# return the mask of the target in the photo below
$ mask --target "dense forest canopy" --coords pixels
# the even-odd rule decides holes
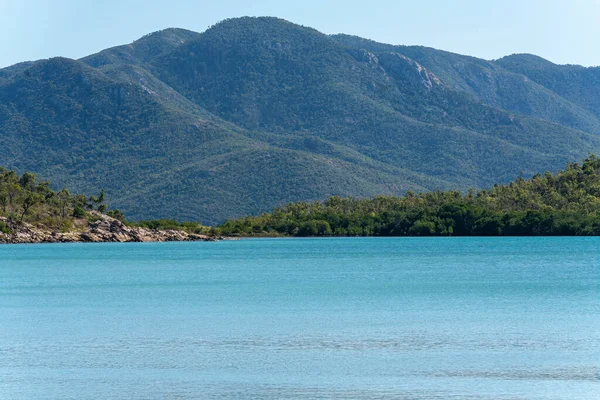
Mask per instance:
[[[436,191],[417,194],[410,192],[402,197],[380,196],[370,199],[362,199],[333,197],[323,202],[304,202],[286,205],[266,214],[229,221],[219,227],[223,235],[261,236],[477,236],[522,235],[600,235],[600,159],[591,155],[581,163],[569,163],[565,170],[558,173],[537,174],[530,179],[519,178],[507,185],[495,185],[492,189],[462,193],[458,191]]]

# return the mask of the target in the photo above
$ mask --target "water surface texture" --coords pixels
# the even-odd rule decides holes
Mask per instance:
[[[363,239],[273,239],[209,243],[31,245],[0,247],[0,399],[512,399],[599,399],[600,325],[599,267],[600,238],[367,238]]]

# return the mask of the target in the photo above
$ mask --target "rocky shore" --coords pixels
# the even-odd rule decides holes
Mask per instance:
[[[85,243],[118,242],[162,242],[185,241],[218,241],[224,238],[196,234],[175,230],[153,230],[145,228],[128,226],[118,220],[99,213],[94,213],[93,216],[98,218],[95,222],[87,224],[88,228],[81,231],[67,232],[59,232],[25,223],[21,225],[12,225],[4,218],[0,216],[0,221],[6,223],[11,229],[11,234],[0,232],[0,244],[22,244],[45,243],[74,243],[78,242]]]

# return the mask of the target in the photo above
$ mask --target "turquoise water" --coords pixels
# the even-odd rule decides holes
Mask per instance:
[[[600,238],[431,238],[363,239],[285,239],[206,243],[33,245],[0,247],[0,399],[562,399],[600,399],[600,324],[599,265]]]

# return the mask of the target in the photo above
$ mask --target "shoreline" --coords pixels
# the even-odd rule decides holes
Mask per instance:
[[[569,236],[549,235],[543,235],[537,236],[527,235],[519,236],[515,235],[509,236],[317,236],[307,237],[285,236],[259,236],[255,237],[249,236],[240,237],[220,236],[211,236],[191,234],[182,231],[164,230],[152,230],[151,233],[158,237],[145,240],[138,240],[134,238],[125,240],[116,238],[93,240],[86,239],[87,232],[72,232],[64,234],[56,233],[49,239],[24,239],[20,238],[17,240],[6,239],[6,235],[0,233],[0,247],[6,245],[19,245],[80,244],[139,243],[164,243],[187,242],[210,242],[233,241],[260,240],[302,240],[369,239],[443,239],[449,240],[454,239],[496,239],[537,238],[598,238],[599,236],[589,236],[573,235]]]
[[[100,213],[95,213],[96,221],[88,224],[87,229],[77,231],[61,232],[43,227],[37,227],[27,223],[11,226],[12,233],[0,232],[0,244],[40,244],[63,243],[133,243],[184,242],[214,242],[229,239],[224,237],[203,235],[176,230],[160,230],[128,226],[116,219]],[[0,221],[7,222],[5,218],[0,217]]]

